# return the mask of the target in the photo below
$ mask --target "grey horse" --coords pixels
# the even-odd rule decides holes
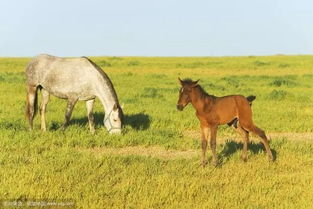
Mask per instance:
[[[28,65],[26,69],[27,87],[27,101],[26,114],[31,130],[33,129],[33,119],[35,115],[37,107],[37,92],[40,88],[42,95],[42,102],[40,107],[41,123],[41,128],[44,132],[46,129],[45,116],[46,107],[49,100],[50,94],[60,98],[68,100],[65,116],[65,122],[60,128],[64,130],[68,124],[74,107],[77,101],[86,101],[87,113],[90,130],[93,134],[95,130],[94,126],[93,105],[96,97],[98,97],[105,110],[104,125],[110,133],[121,133],[122,126],[123,112],[121,107],[119,104],[116,92],[109,78],[99,66],[86,57],[76,58],[62,58],[43,54],[33,58]]]

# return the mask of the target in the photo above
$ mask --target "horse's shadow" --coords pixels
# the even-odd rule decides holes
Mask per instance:
[[[224,145],[222,151],[218,154],[220,160],[224,162],[219,162],[222,164],[224,163],[228,161],[232,155],[238,151],[242,151],[243,147],[243,143],[241,142],[231,141],[227,141]],[[251,143],[251,141],[248,145],[248,151],[250,151],[252,155],[253,154],[257,154],[261,152],[262,152],[266,153],[265,149],[262,143]],[[275,162],[277,154],[276,150],[272,149],[271,149],[274,159]]]
[[[150,120],[149,115],[148,115],[144,113],[138,113],[134,114],[124,115],[124,125],[127,126],[131,126],[132,129],[139,130],[145,130],[149,128],[150,126],[151,121]],[[88,120],[87,115],[86,117],[74,118],[70,119],[69,125],[75,125],[84,126],[88,124]],[[105,114],[96,112],[95,114],[94,112],[94,117],[95,127],[99,127],[103,126],[104,115]],[[50,129],[53,130],[57,130],[63,124],[58,124],[54,122],[53,121]]]

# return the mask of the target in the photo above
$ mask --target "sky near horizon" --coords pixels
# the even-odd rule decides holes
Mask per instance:
[[[130,0],[55,0],[51,1],[45,0],[12,0],[8,1],[0,0],[0,56],[34,56],[42,53],[46,53],[58,56],[239,56],[285,54],[313,54],[313,1],[307,0],[261,0],[257,1],[249,0],[191,0]]]

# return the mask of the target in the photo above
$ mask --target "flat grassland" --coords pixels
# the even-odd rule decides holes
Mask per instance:
[[[38,114],[35,120],[35,131],[29,132],[25,117],[25,82],[24,69],[30,58],[0,58],[0,200],[73,200],[78,208],[254,208],[312,208],[313,192],[313,56],[280,56],[258,57],[249,57],[180,57],[174,58],[150,57],[90,57],[109,75],[116,89],[120,102],[124,105],[125,127],[123,135],[109,135],[103,126],[103,108],[98,100],[95,105],[96,131],[95,136],[89,133],[84,102],[78,103],[74,110],[70,126],[63,132],[58,129],[63,122],[66,101],[52,97],[47,109],[47,132],[41,133]],[[265,131],[271,139],[270,145],[277,159],[273,164],[269,162],[258,139],[252,136],[247,164],[240,160],[242,145],[240,136],[228,126],[220,126],[218,134],[218,154],[221,165],[216,168],[210,165],[205,168],[200,167],[199,123],[195,116],[193,107],[189,105],[182,113],[176,110],[179,87],[177,77],[185,78],[200,79],[200,83],[209,94],[220,96],[231,94],[256,95],[257,99],[253,102],[254,122]],[[211,153],[208,149],[208,159],[211,160]]]

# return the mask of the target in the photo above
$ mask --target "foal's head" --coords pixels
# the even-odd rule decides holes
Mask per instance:
[[[181,85],[181,88],[179,92],[179,97],[177,105],[177,109],[181,111],[185,108],[184,107],[188,105],[191,100],[190,96],[193,88],[197,86],[199,80],[195,81],[193,81],[189,79],[181,80],[179,77],[178,79]]]

